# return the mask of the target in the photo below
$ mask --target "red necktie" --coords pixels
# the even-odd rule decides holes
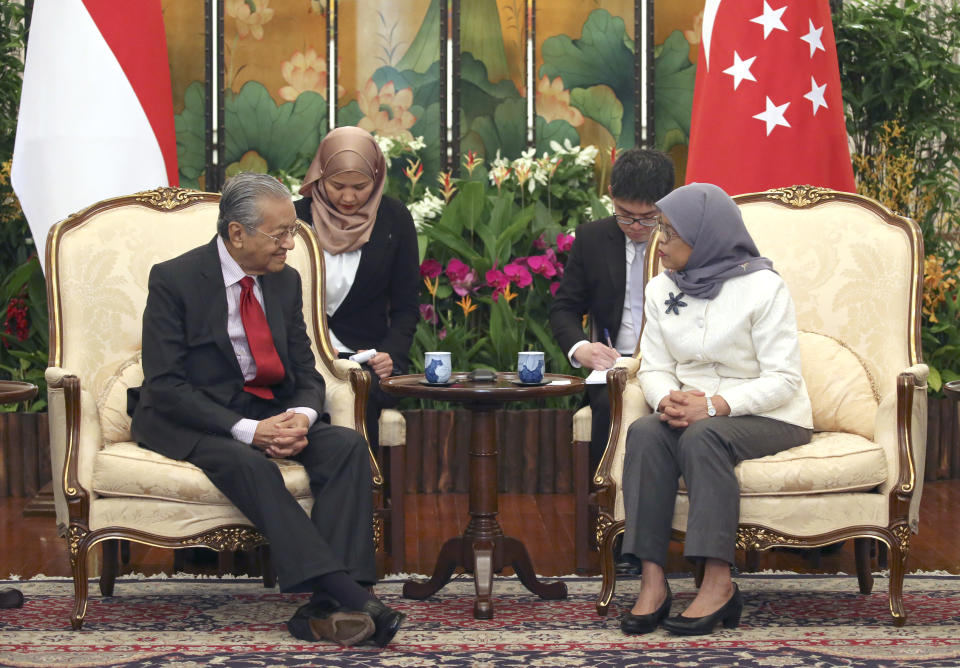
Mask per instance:
[[[269,386],[277,383],[282,380],[285,374],[284,368],[276,350],[269,327],[262,308],[253,291],[254,279],[246,275],[240,282],[242,288],[239,305],[241,318],[246,334],[249,347],[257,368],[256,376],[245,384],[244,390],[263,399],[273,399],[274,395]]]

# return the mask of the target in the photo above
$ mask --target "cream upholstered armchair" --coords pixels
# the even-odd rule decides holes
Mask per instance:
[[[140,385],[144,379],[140,361],[142,314],[146,303],[148,274],[154,264],[206,243],[215,235],[220,195],[172,188],[163,188],[98,203],[54,226],[47,241],[47,276],[51,350],[47,372],[54,492],[58,526],[67,539],[75,588],[75,604],[70,618],[74,629],[80,628],[86,611],[89,550],[103,542],[100,593],[111,596],[117,568],[117,542],[123,539],[152,546],[172,548],[202,546],[221,551],[247,549],[265,544],[265,539],[194,465],[170,459],[131,442],[126,390]],[[286,260],[302,277],[304,316],[320,371],[327,385],[325,410],[333,423],[364,431],[364,411],[370,380],[355,362],[335,359],[327,332],[323,304],[323,255],[311,230],[304,226]],[[402,502],[393,507],[384,496],[384,480],[378,463],[371,453],[374,499],[374,533],[380,555],[389,547],[393,549],[393,568],[401,570],[404,546]],[[307,476],[301,465],[290,460],[277,460],[287,487],[308,513],[313,503]],[[381,444],[402,445],[405,439],[403,418],[388,414],[381,425]]]
[[[735,197],[760,252],[771,259],[790,289],[796,307],[803,374],[812,401],[815,433],[811,442],[770,456],[741,463],[736,469],[741,491],[738,549],[763,550],[776,546],[817,547],[853,538],[860,592],[872,592],[870,549],[873,538],[884,542],[890,549],[889,603],[895,625],[905,623],[902,590],[911,531],[916,532],[925,458],[927,366],[921,363],[919,330],[923,248],[920,231],[914,222],[896,215],[874,201],[857,195],[803,186]],[[603,583],[596,609],[605,615],[614,592],[613,540],[625,528],[621,483],[627,426],[649,411],[636,378],[640,360],[623,357],[612,372],[612,434],[592,485],[599,510],[595,531],[600,548]],[[673,517],[674,538],[683,539],[689,502],[681,485]]]

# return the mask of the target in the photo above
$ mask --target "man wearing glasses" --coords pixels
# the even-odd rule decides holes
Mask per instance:
[[[550,323],[554,337],[574,367],[601,371],[612,367],[618,356],[633,356],[639,338],[643,311],[643,265],[647,242],[658,222],[658,210],[654,203],[670,192],[674,186],[674,168],[670,157],[660,151],[634,148],[623,152],[612,167],[609,190],[616,215],[579,226],[556,297],[551,306]],[[609,403],[606,385],[587,384],[587,396],[593,413],[590,449],[590,471],[596,470],[609,434]],[[590,314],[592,341],[584,337],[583,317]]]
[[[143,386],[129,392],[133,436],[140,444],[165,456],[193,463],[267,537],[281,589],[285,592],[313,592],[313,597],[287,625],[296,637],[307,640],[329,639],[348,646],[370,638],[383,647],[395,634],[404,616],[386,607],[367,590],[376,580],[372,519],[371,477],[366,440],[356,431],[318,421],[324,405],[324,380],[317,371],[302,313],[302,285],[298,272],[284,263],[300,225],[289,193],[273,176],[241,173],[228,181],[222,192],[216,237],[205,245],[151,268],[143,325]],[[278,466],[268,458],[296,460],[306,468],[315,503],[309,517],[286,488]]]

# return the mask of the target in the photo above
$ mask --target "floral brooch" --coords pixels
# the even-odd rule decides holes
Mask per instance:
[[[672,311],[675,315],[679,315],[679,308],[687,306],[687,303],[680,300],[685,296],[683,292],[680,292],[675,296],[673,292],[669,292],[669,299],[665,300],[666,307],[665,313],[669,315]]]

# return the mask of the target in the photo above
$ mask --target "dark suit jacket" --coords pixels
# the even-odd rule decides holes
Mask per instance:
[[[344,300],[333,315],[327,318],[328,325],[339,340],[354,350],[373,348],[391,354],[395,373],[406,373],[409,366],[409,353],[419,316],[419,255],[415,228],[409,210],[398,200],[383,195],[369,241],[361,247],[361,256],[354,283]],[[298,217],[305,222],[313,224],[309,198],[305,198],[294,202]]]
[[[566,264],[562,280],[550,309],[550,325],[555,338],[566,355],[574,344],[586,338],[582,325],[583,314],[589,314],[595,331],[602,338],[603,329],[608,329],[611,340],[615,342],[621,323],[626,284],[625,236],[612,216],[579,226],[576,230],[576,236]]]
[[[231,436],[230,428],[243,417],[238,408],[247,403],[243,377],[226,330],[227,300],[215,238],[208,244],[156,265],[150,271],[148,296],[143,318],[142,349],[144,384],[128,392],[128,411],[132,417],[132,435],[137,442],[168,457],[184,459],[204,434]],[[325,388],[322,376],[317,372],[302,312],[302,288],[299,273],[288,266],[279,272],[260,277],[266,317],[286,373],[284,379],[273,388],[278,413],[290,407],[306,406],[322,414]]]

